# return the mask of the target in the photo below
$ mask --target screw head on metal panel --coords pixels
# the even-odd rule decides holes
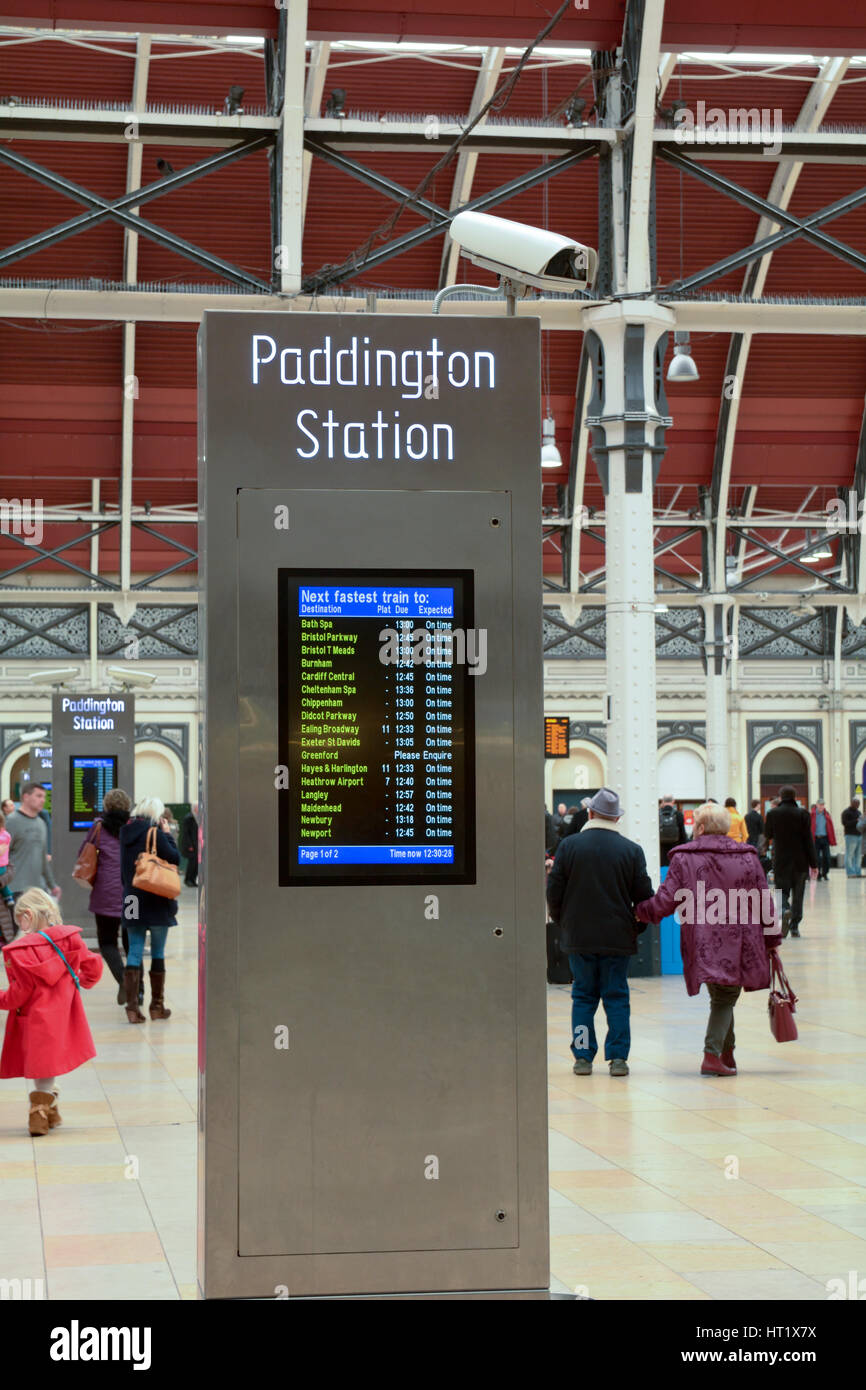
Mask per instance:
[[[491,527],[499,527],[500,523],[500,519],[497,517],[493,517],[490,521]]]
[[[493,929],[494,936],[498,937],[502,937],[504,933],[503,932],[503,927],[498,926]]]
[[[504,1222],[506,1219],[506,1212],[502,1209],[498,1209],[495,1214],[497,1222]]]

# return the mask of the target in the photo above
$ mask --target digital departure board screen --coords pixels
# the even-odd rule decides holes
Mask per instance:
[[[280,794],[279,884],[475,883],[474,681],[481,672],[480,636],[474,630],[472,572],[279,570],[279,653],[280,761],[288,770],[288,787]]]
[[[103,799],[106,793],[117,785],[117,756],[82,756],[72,755],[69,760],[69,831],[86,830],[92,827],[97,814],[101,813]]]
[[[570,721],[568,716],[546,716],[544,720],[545,758],[567,758],[569,754],[569,727]]]

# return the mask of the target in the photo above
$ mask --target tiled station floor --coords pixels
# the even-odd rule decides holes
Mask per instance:
[[[633,1046],[629,1078],[611,1079],[602,1063],[588,1079],[573,1076],[568,1051],[570,998],[566,986],[549,992],[551,1226],[552,1288],[579,1290],[597,1299],[827,1299],[827,1280],[866,1277],[866,883],[833,871],[828,884],[809,884],[803,937],[785,944],[785,961],[799,1000],[800,1041],[779,1047],[769,1034],[765,993],[741,998],[736,1015],[739,1076],[729,1079],[699,1077],[707,995],[689,999],[680,978],[637,980],[632,983]],[[194,891],[184,889],[180,926],[170,933],[166,1000],[175,1012],[168,1022],[129,1027],[108,974],[85,998],[99,1056],[60,1082],[63,1126],[34,1141],[27,1134],[24,1082],[0,1081],[0,1242],[3,1278],[28,1280],[49,1299],[174,1299],[195,1297],[196,932]]]

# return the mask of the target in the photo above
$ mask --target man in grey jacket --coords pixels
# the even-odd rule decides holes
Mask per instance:
[[[12,871],[11,889],[16,900],[27,889],[36,887],[49,892],[59,899],[61,892],[55,881],[48,852],[47,826],[40,815],[45,803],[45,788],[39,783],[29,783],[22,789],[20,809],[9,816],[6,827],[10,835],[9,860]]]

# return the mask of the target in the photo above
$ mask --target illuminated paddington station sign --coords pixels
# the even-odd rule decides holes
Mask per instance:
[[[62,716],[69,715],[68,728],[75,732],[97,732],[114,731],[116,727],[116,716],[125,716],[127,709],[126,699],[122,697],[77,697],[62,696],[60,712]]]
[[[496,353],[486,349],[444,351],[434,335],[424,345],[400,350],[371,345],[370,336],[351,336],[347,346],[334,349],[331,335],[325,333],[316,347],[282,346],[269,334],[253,334],[251,340],[251,374],[253,386],[272,381],[288,387],[321,388],[359,388],[369,402],[371,389],[399,390],[402,401],[437,400],[446,393],[478,393],[482,399],[496,389]],[[377,460],[454,461],[457,450],[453,423],[412,419],[411,408],[376,409],[375,416],[364,419],[345,419],[324,403],[322,409],[308,405],[296,412],[294,448],[301,459]]]

